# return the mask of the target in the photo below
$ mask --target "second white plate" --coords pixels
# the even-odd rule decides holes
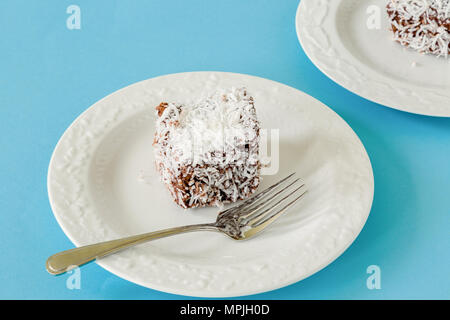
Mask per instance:
[[[314,64],[326,75],[345,88],[367,99],[389,107],[413,113],[433,116],[450,117],[450,59],[439,58],[429,55],[424,55],[405,48],[393,41],[386,10],[387,0],[301,0],[297,13],[296,20],[297,35],[305,52]]]
[[[300,203],[259,236],[247,241],[238,242],[218,233],[199,232],[161,239],[138,246],[98,261],[101,266],[119,276],[144,286],[168,292],[193,296],[214,297],[237,296],[257,293],[281,287],[303,279],[328,265],[348,247],[360,232],[369,214],[374,190],[372,169],[364,147],[352,129],[333,111],[315,99],[293,88],[265,79],[239,74],[212,72],[196,72],[164,76],[144,81],[122,89],[97,102],[80,116],[66,131],[57,145],[49,166],[48,187],[50,202],[56,218],[67,236],[78,246],[170,227],[215,221],[217,208],[206,208],[186,211],[175,205],[155,171],[152,144],[155,127],[155,106],[162,101],[187,101],[222,88],[245,86],[254,97],[258,115],[263,128],[279,133],[279,173],[264,177],[260,190],[295,171],[308,185],[309,193]]]

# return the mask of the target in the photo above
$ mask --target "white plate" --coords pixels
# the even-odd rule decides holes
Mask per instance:
[[[387,0],[301,0],[297,13],[296,20],[297,35],[305,52],[313,63],[326,75],[345,88],[365,98],[389,107],[413,113],[435,116],[450,117],[450,59],[438,58],[407,49],[392,40],[386,9]],[[380,29],[373,28],[372,19],[367,27],[367,21],[379,12],[380,16]]]
[[[155,172],[153,164],[152,143],[154,131],[154,107],[162,101],[185,101],[206,93],[213,93],[216,89],[245,85],[254,96],[258,115],[264,129],[280,129],[280,170],[276,175],[264,177],[260,190],[294,171],[304,178],[309,188],[308,196],[264,233],[252,240],[238,242],[218,233],[191,233],[149,242],[98,261],[99,265],[117,275],[140,285],[172,293],[194,296],[213,297],[238,296],[268,291],[299,281],[325,267],[341,254],[354,240],[362,228],[370,211],[374,189],[371,165],[363,145],[351,129],[337,114],[321,103],[300,91],[273,81],[246,75],[215,72],[196,72],[168,75],[140,82],[113,93],[95,104],[82,114],[66,131],[57,145],[50,163],[48,179],[49,198],[56,218],[64,231],[74,244],[78,246],[169,227],[214,221],[218,209],[208,208],[185,211],[174,204]]]

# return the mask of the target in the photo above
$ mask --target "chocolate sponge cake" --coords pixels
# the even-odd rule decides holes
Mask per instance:
[[[176,203],[184,208],[189,208],[218,205],[244,199],[256,191],[260,181],[259,140],[259,123],[257,119],[254,101],[245,88],[232,89],[219,91],[210,96],[195,103],[182,104],[163,102],[156,107],[157,118],[154,145],[156,167]]]

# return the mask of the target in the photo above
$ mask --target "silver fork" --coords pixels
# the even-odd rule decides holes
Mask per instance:
[[[295,172],[260,193],[244,201],[240,204],[220,212],[215,222],[207,224],[200,224],[177,227],[99,243],[80,247],[60,252],[49,257],[46,262],[46,268],[49,273],[55,275],[61,274],[74,268],[96,259],[101,258],[132,246],[153,240],[186,232],[199,231],[219,231],[236,240],[244,240],[252,237],[270,225],[303,196],[307,191],[304,184],[299,182],[299,178],[294,179]]]

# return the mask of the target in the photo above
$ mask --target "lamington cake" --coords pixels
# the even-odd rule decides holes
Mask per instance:
[[[390,0],[387,6],[387,10],[395,40],[404,46],[418,51],[422,53],[433,54],[442,57],[447,57],[450,53],[450,0]]]
[[[163,102],[156,107],[156,131],[153,144],[157,169],[176,203],[184,208],[213,206],[245,199],[255,192],[260,182],[260,173],[259,148],[260,128],[255,109],[254,101],[245,88],[232,88],[227,90],[220,90],[208,97],[194,103],[183,104],[167,102]]]

